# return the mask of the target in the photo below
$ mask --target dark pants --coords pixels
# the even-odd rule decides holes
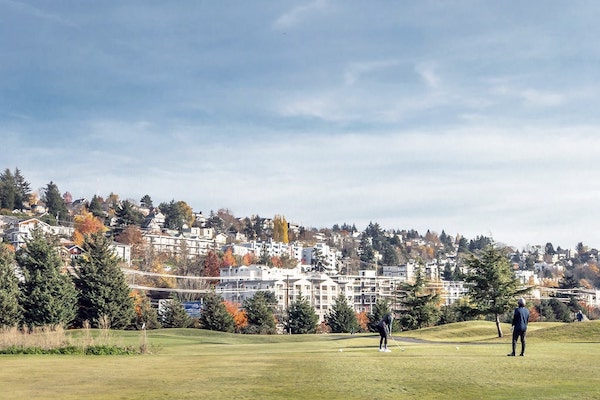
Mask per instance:
[[[381,326],[377,326],[380,336],[379,348],[381,349],[382,348],[382,344],[386,349],[387,347],[387,332],[385,327]]]
[[[526,346],[526,331],[520,331],[515,329],[513,332],[512,337],[512,354],[515,355],[516,349],[516,345],[519,338],[520,338],[521,344],[521,355],[524,355]]]

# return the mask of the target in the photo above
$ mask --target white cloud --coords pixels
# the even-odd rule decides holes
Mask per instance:
[[[436,74],[434,65],[430,63],[426,63],[424,64],[419,64],[415,67],[417,73],[421,76],[422,80],[426,83],[428,87],[435,89],[439,87],[440,81],[440,77]]]
[[[350,64],[346,69],[344,73],[344,83],[350,86],[355,84],[362,76],[370,74],[375,72],[384,70],[395,67],[399,64],[399,60],[379,60],[377,61],[355,62]]]
[[[277,29],[290,29],[316,13],[320,13],[327,9],[327,0],[315,0],[308,3],[298,6],[279,16],[273,25]]]

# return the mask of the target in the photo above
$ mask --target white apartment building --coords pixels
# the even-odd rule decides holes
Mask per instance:
[[[214,235],[214,230],[209,228],[188,228],[181,232],[175,231],[164,231],[160,232],[154,231],[147,231],[142,234],[144,239],[155,251],[176,254],[180,253],[184,244],[188,252],[190,257],[193,257],[207,254],[209,250],[216,250],[226,243],[226,237],[223,235]]]

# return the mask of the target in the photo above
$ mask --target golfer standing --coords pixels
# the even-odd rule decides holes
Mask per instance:
[[[526,344],[526,334],[529,316],[529,310],[525,306],[525,299],[521,298],[518,301],[518,307],[515,309],[513,317],[512,326],[513,331],[512,336],[512,353],[509,353],[508,356],[516,356],[516,347],[517,341],[520,337],[521,345],[521,351],[520,356],[524,356]]]
[[[378,331],[380,335],[379,350],[381,352],[390,352],[387,346],[387,342],[388,336],[391,332],[391,326],[393,319],[391,314],[387,313],[378,323],[376,326]]]

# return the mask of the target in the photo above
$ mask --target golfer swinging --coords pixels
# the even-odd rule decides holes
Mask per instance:
[[[391,314],[387,313],[378,323],[376,326],[378,331],[380,335],[379,350],[381,352],[389,352],[392,351],[388,349],[387,344],[388,335],[392,334],[391,333],[391,327],[393,319]]]

